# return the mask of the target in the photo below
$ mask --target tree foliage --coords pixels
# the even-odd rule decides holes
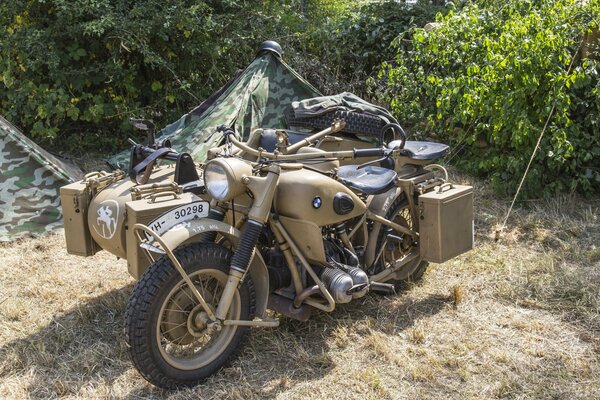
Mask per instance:
[[[129,116],[142,115],[153,118],[160,124],[170,122],[211,93],[239,67],[246,65],[253,57],[258,44],[280,29],[296,29],[300,16],[295,2],[253,1],[230,0],[222,1],[175,0],[171,1],[147,0],[15,0],[0,3],[0,100],[0,113],[23,128],[42,144],[77,151],[95,150],[109,152],[122,146],[132,131],[126,122]]]
[[[435,20],[436,14],[445,12],[447,8],[422,0],[410,5],[403,1],[386,0],[372,2],[328,1],[312,1],[308,10],[314,11],[308,16],[309,21],[302,33],[295,36],[296,40],[290,43],[291,47],[302,53],[304,59],[297,60],[301,70],[312,59],[317,60],[313,69],[307,68],[306,74],[310,81],[326,91],[352,91],[364,97],[369,97],[369,92],[366,83],[368,79],[376,74],[382,61],[393,59],[395,52],[391,42],[400,34],[405,33],[409,35],[411,28],[424,26],[428,22]]]
[[[448,141],[453,145],[456,156],[452,159],[468,171],[488,176],[495,187],[501,191],[514,192],[549,115],[553,111],[544,137],[526,181],[526,194],[532,197],[571,189],[586,192],[593,189],[600,170],[600,67],[599,61],[581,58],[580,46],[587,33],[598,29],[600,6],[598,0],[583,1],[575,0],[511,0],[502,2],[486,1],[469,2],[462,8],[438,16],[436,26],[432,30],[416,29],[410,42],[402,34],[396,41],[396,57],[394,62],[385,64],[380,74],[384,84],[384,93],[398,117],[412,125],[412,133]]]

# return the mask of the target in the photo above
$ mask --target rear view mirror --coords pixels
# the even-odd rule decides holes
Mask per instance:
[[[130,118],[129,120],[132,125],[136,128],[142,130],[153,130],[155,129],[155,125],[152,120],[136,118]]]
[[[153,121],[148,119],[138,118],[130,118],[129,121],[134,127],[141,130],[148,131],[148,146],[152,147],[155,143],[155,125]]]

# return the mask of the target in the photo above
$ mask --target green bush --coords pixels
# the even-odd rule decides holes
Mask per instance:
[[[430,136],[453,145],[452,160],[468,171],[487,176],[498,190],[509,193],[514,192],[533,151],[540,133],[553,107],[554,111],[525,184],[525,195],[531,197],[575,190],[587,192],[598,188],[596,179],[600,170],[600,65],[597,61],[581,58],[579,48],[585,34],[599,27],[600,4],[598,0],[583,1],[575,0],[511,0],[502,2],[478,1],[438,17],[436,26],[428,32],[423,29],[414,30],[412,44],[407,49],[404,35],[397,39],[395,61],[384,65],[381,72],[384,96],[390,103],[393,112],[410,127],[414,136]]]
[[[258,44],[276,32],[286,33],[286,29],[297,29],[301,19],[297,2],[253,1],[232,0],[222,1],[174,0],[14,0],[0,3],[0,112],[45,146],[77,153],[88,151],[111,153],[125,145],[126,138],[134,133],[127,122],[129,117],[140,115],[153,118],[160,125],[171,122],[206,97],[227,80],[236,68],[245,66],[253,58]]]
[[[0,4],[0,112],[47,148],[78,154],[88,152],[110,154],[125,146],[127,136],[142,140],[143,134],[133,131],[127,121],[132,115],[153,118],[159,127],[171,122],[205,98],[226,81],[236,69],[246,66],[253,59],[257,46],[265,39],[276,39],[284,46],[285,59],[325,93],[351,90],[365,96],[365,81],[382,60],[394,57],[389,44],[398,33],[431,20],[441,8],[422,5],[412,7],[390,0],[380,2],[336,0],[228,0],[224,1],[208,0],[14,0]]]
[[[302,53],[299,59],[295,60],[308,79],[324,92],[352,91],[361,96],[368,97],[367,79],[376,74],[382,61],[393,59],[395,52],[391,44],[399,33],[406,32],[415,26],[421,27],[435,19],[436,14],[445,12],[447,8],[422,0],[412,4],[390,0],[376,2],[316,1],[310,3],[309,11],[314,9],[319,13],[309,13],[306,27],[303,33],[295,36],[296,40],[290,43],[291,47]],[[302,68],[313,59],[314,68]]]

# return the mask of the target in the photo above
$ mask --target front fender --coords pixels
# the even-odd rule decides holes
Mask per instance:
[[[173,227],[161,235],[161,239],[172,249],[175,249],[183,244],[201,240],[201,234],[209,232],[215,232],[225,236],[235,249],[239,243],[241,231],[226,223],[206,218],[190,220]],[[256,297],[256,315],[263,319],[267,305],[269,290],[269,280],[267,267],[261,254],[255,251],[250,264],[248,272],[254,282]]]

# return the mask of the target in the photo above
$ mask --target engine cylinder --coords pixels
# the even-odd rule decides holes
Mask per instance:
[[[347,274],[351,277],[354,286],[358,285],[365,284],[365,287],[359,291],[352,294],[353,299],[359,298],[365,296],[368,290],[368,286],[369,280],[367,275],[362,269],[355,267],[351,267],[347,269]]]
[[[321,278],[330,292],[336,303],[347,303],[351,301],[353,297],[348,292],[353,286],[353,279],[348,274],[337,268],[325,268],[321,275]]]

